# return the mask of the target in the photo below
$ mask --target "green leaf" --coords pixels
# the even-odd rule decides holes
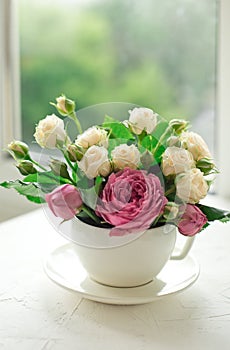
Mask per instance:
[[[30,182],[42,184],[56,184],[56,185],[60,184],[71,183],[71,181],[70,180],[54,174],[53,173],[52,171],[49,171],[45,172],[41,172],[33,174],[31,174],[27,176],[23,179],[23,182]]]
[[[145,136],[141,142],[141,146],[150,151],[152,151],[155,146],[157,145],[158,141],[155,137],[151,135],[146,135],[148,136]]]
[[[140,145],[154,154],[155,162],[155,163],[159,163],[161,161],[161,157],[164,152],[166,148],[166,144],[168,137],[170,134],[170,130],[166,131],[168,127],[168,122],[166,121],[160,121],[151,135],[147,135],[143,138]]]
[[[43,193],[49,193],[53,191],[57,186],[57,184],[42,183],[41,182],[38,186]]]
[[[143,140],[141,144],[144,148],[149,150],[150,151],[154,150],[154,149],[158,143],[159,141],[158,139],[151,135],[147,135],[149,136],[146,136]],[[165,150],[166,148],[166,147],[163,142],[160,146],[161,148]]]
[[[95,180],[95,191],[98,196],[101,190],[103,181],[104,181],[103,177],[99,176],[97,176]]]
[[[96,208],[98,198],[98,194],[96,193],[95,186],[92,187],[87,189],[79,189],[83,201],[89,208],[94,209]]]
[[[44,196],[39,188],[35,184],[31,183],[28,184],[23,182],[19,180],[15,180],[17,181],[7,181],[0,184],[0,186],[1,186],[8,189],[14,189],[21,195],[23,195],[27,197],[27,199],[36,203],[44,203],[46,202]]]
[[[169,125],[169,123],[167,121],[163,120],[161,120],[157,125],[153,132],[152,133],[152,137],[153,135],[155,139],[159,141],[161,137],[165,132]]]
[[[46,203],[45,199],[41,197],[36,197],[28,195],[26,196],[29,201],[39,204]]]
[[[156,162],[156,163],[160,163],[161,162],[162,154],[165,152],[166,148],[164,145],[160,145],[158,149],[156,150],[158,151],[155,151],[154,155]]]
[[[92,179],[87,178],[83,173],[81,174],[79,170],[79,179],[77,183],[77,187],[80,189],[88,189],[92,187],[93,185],[94,187],[94,180]]]
[[[209,221],[213,221],[218,220],[223,222],[227,222],[230,221],[230,213],[229,211],[215,208],[200,204],[197,204],[197,205],[201,211],[205,214],[208,220]]]
[[[98,198],[98,196],[101,190],[102,184],[104,180],[102,176],[97,176],[95,180],[91,180],[86,177],[83,177],[77,184],[78,190],[80,191],[83,202],[90,208],[95,209],[97,204]]]
[[[102,125],[103,128],[108,129],[108,127],[111,131],[110,138],[115,138],[129,140],[133,140],[135,139],[132,133],[131,132],[123,123],[116,120],[110,117],[106,116],[105,119],[105,120]]]
[[[219,220],[220,221],[223,223],[229,222],[230,220],[230,218],[229,217],[225,217]]]

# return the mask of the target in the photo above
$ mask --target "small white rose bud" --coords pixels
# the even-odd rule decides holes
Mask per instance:
[[[67,165],[63,162],[57,159],[52,159],[50,163],[50,167],[51,169],[54,174],[60,176],[64,178],[70,179],[70,177],[67,169]]]
[[[197,161],[196,166],[198,168],[205,174],[203,175],[208,175],[212,173],[217,173],[218,171],[212,159],[206,158],[202,158]]]
[[[70,99],[69,99],[64,95],[62,95],[57,98],[56,99],[57,103],[51,103],[51,105],[55,106],[59,113],[63,116],[67,116],[73,113],[74,113],[75,109],[75,102]]]
[[[180,134],[185,130],[186,130],[189,124],[189,122],[185,120],[179,119],[173,119],[169,121],[169,126],[173,127],[171,128],[177,133],[175,134]]]
[[[168,220],[170,221],[171,220],[175,220],[177,217],[179,213],[179,205],[175,204],[177,203],[172,202],[168,202],[164,208],[164,210],[163,217]]]
[[[83,149],[79,146],[78,146],[75,144],[70,144],[67,148],[67,150],[69,158],[72,162],[80,161],[82,158],[84,154],[84,153]]]
[[[16,159],[24,159],[29,153],[29,148],[27,144],[23,142],[19,141],[13,141],[8,145],[8,149],[10,152],[15,158]]]
[[[22,175],[26,176],[27,175],[37,173],[37,171],[32,162],[27,160],[23,160],[17,165],[16,166]]]

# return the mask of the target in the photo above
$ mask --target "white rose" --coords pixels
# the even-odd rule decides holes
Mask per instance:
[[[183,147],[192,153],[193,156],[196,161],[202,158],[212,158],[209,150],[207,145],[203,139],[199,134],[192,132],[185,132],[181,134],[181,138],[182,146]]]
[[[114,166],[115,170],[118,170],[123,169],[126,167],[128,167],[132,169],[136,169],[140,163],[140,153],[136,146],[134,145],[133,145],[122,144],[118,146],[114,148],[114,149],[111,153]]]
[[[64,124],[63,120],[59,118],[54,114],[50,115],[47,115],[45,119],[40,120],[36,128],[36,130],[34,136],[36,140],[36,141],[41,147],[46,148],[55,148],[59,142],[63,143],[68,140],[68,138],[65,131]]]
[[[174,147],[168,147],[163,154],[162,159],[162,169],[164,176],[179,174],[179,173],[183,173],[190,169],[195,167],[195,163],[192,154],[188,151],[184,149],[176,147],[172,146]]]
[[[94,126],[92,127],[91,127],[81,134],[79,135],[78,136],[75,142],[77,145],[86,149],[94,145],[102,146],[106,148],[108,147],[108,135],[106,131],[95,126]]]
[[[91,179],[94,178],[99,175],[103,176],[107,176],[110,173],[111,169],[110,163],[108,157],[108,152],[106,148],[94,145],[87,150],[80,162],[78,162],[79,168],[85,173],[87,177]]]
[[[133,132],[138,135],[142,133],[143,129],[144,130],[150,135],[155,128],[157,123],[157,114],[154,113],[151,109],[145,108],[134,108],[133,110],[129,111],[130,115],[129,120],[130,125]]]
[[[178,175],[175,182],[176,184],[176,193],[178,197],[187,203],[193,204],[197,203],[207,195],[208,189],[208,185],[204,178],[203,174],[199,169],[195,168],[183,174]]]

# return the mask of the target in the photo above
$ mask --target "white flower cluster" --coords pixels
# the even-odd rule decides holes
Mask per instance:
[[[173,146],[167,148],[162,157],[162,171],[165,176],[175,176],[176,193],[178,197],[187,203],[193,204],[197,203],[207,195],[208,189],[209,187],[202,171],[196,167],[196,163],[202,159],[209,159],[211,163],[211,155],[205,142],[200,135],[193,132],[183,132],[178,138],[182,148]]]
[[[141,155],[137,147],[134,145],[121,144],[114,148],[111,153],[111,160],[109,159],[108,150],[108,135],[105,129],[94,126],[88,129],[77,137],[75,141],[75,145],[82,150],[83,157],[78,162],[79,168],[85,173],[88,178],[94,178],[99,175],[106,176],[110,174],[112,170],[118,171],[127,167],[134,169],[137,169],[140,163],[140,157]],[[34,136],[37,142],[42,148],[56,148],[60,142],[64,143],[68,139],[64,126],[64,121],[53,114],[38,122]],[[138,135],[145,131],[150,134],[155,129],[157,122],[157,116],[151,109],[145,108],[135,108],[131,111],[129,111],[130,115],[128,125],[133,132]]]
[[[137,169],[140,164],[140,159],[141,155],[138,149],[135,145],[120,144],[113,149],[111,153],[111,160],[109,160],[107,146],[108,148],[108,136],[106,130],[93,126],[77,137],[75,144],[87,150],[79,162],[79,168],[85,173],[88,178],[93,178],[99,175],[106,176],[111,173],[112,169],[116,171],[124,169],[126,167],[133,169]],[[156,114],[152,110],[145,108],[135,108],[130,112],[129,122],[129,126],[134,133],[138,135],[145,131],[150,134],[155,129],[157,122]]]
[[[208,189],[208,185],[203,173],[197,166],[198,162],[207,161],[212,162],[210,153],[208,148],[201,136],[193,132],[182,132],[180,136],[171,138],[169,146],[164,152],[161,165],[163,174],[167,177],[171,176],[175,177],[175,184],[178,197],[188,203],[194,204],[206,196]],[[109,141],[109,137],[106,130],[95,125],[79,135],[75,141],[74,145],[80,153],[81,157],[77,159],[79,168],[83,171],[88,178],[92,179],[99,175],[106,177],[113,171],[118,171],[128,167],[132,169],[137,169],[141,162],[141,155],[139,150],[134,144],[128,145],[125,143],[118,144],[111,152],[110,157],[108,151]],[[34,135],[37,142],[41,147],[48,148],[54,148],[64,144],[67,146],[70,142],[65,130],[63,120],[52,114],[39,122]],[[157,123],[157,115],[151,109],[145,108],[134,108],[130,113],[129,119],[126,124],[134,134],[139,135],[144,132],[150,134],[155,130]]]

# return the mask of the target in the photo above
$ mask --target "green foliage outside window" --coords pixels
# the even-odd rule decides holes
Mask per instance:
[[[154,0],[135,1],[125,0],[106,0],[87,2],[30,1],[22,0],[20,4],[21,85],[22,101],[23,139],[31,142],[35,123],[49,112],[54,113],[53,107],[47,105],[47,101],[51,101],[63,92],[71,98],[79,102],[77,109],[104,102],[128,102],[152,108],[158,113],[169,119],[177,116],[192,119],[203,110],[209,108],[214,98],[215,66],[215,17],[216,6],[215,1],[196,2],[189,0],[162,1]],[[92,124],[100,122],[93,119]]]

